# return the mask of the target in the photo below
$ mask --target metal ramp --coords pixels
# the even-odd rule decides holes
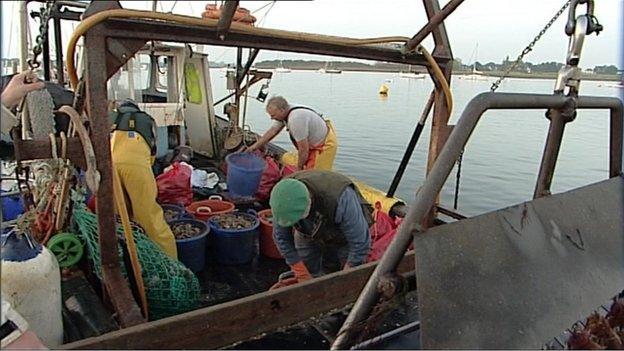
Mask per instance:
[[[538,348],[577,321],[584,318],[622,290],[624,286],[624,177],[617,177],[568,192],[538,199],[452,224],[436,227],[416,235],[414,240],[418,294],[421,305],[421,342],[424,349],[482,349]]]

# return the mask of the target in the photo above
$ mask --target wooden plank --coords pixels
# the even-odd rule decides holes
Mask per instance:
[[[307,282],[276,290],[261,293],[240,299],[156,321],[135,326],[87,339],[64,345],[64,349],[213,349],[227,346],[276,329],[280,327],[291,325],[337,308],[341,308],[355,301],[377,263],[371,263],[346,271],[340,271]],[[415,269],[414,253],[410,251],[404,257],[397,271],[404,273]]]

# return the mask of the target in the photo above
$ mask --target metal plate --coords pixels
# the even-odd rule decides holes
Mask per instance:
[[[564,193],[542,198],[487,214],[434,228],[417,236],[414,241],[418,290],[421,307],[422,348],[494,348],[499,349],[522,348],[539,348],[547,341],[559,334],[577,320],[583,319],[624,288],[624,178],[616,177],[605,181]]]

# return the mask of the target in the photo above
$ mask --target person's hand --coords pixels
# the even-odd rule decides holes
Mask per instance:
[[[299,283],[300,282],[307,281],[313,279],[312,275],[309,272],[303,261],[300,261],[290,266],[292,271],[294,272],[295,277]]]
[[[300,282],[296,279],[298,278],[292,277],[294,278],[289,278],[281,280],[280,280],[272,286],[271,286],[269,290],[273,290],[288,286],[296,284]]]
[[[28,330],[14,341],[7,345],[6,349],[9,350],[13,349],[16,350],[46,350],[47,348],[33,331]]]
[[[38,80],[36,75],[32,71],[28,70],[13,76],[1,95],[1,101],[6,107],[11,108],[15,107],[25,95],[32,91],[41,89],[45,87],[44,83]]]

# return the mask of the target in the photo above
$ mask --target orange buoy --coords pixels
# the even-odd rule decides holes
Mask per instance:
[[[237,7],[232,20],[234,22],[252,25],[256,22],[256,17],[252,15],[248,9]],[[218,8],[213,4],[206,4],[205,10],[202,14],[202,18],[215,19],[219,19],[221,16],[223,5]]]

